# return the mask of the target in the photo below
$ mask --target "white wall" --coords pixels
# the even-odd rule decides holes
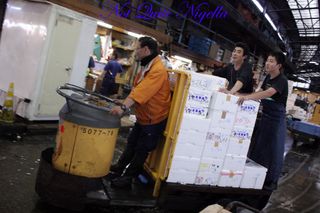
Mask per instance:
[[[92,53],[94,42],[94,36],[96,29],[96,20],[79,13],[70,10],[57,5],[19,0],[9,0],[1,36],[0,47],[0,106],[3,102],[5,96],[4,91],[7,91],[10,82],[15,82],[14,95],[21,99],[14,102],[20,104],[14,107],[20,116],[33,120],[57,120],[58,112],[49,116],[38,113],[38,105],[42,82],[44,82],[46,75],[46,63],[48,59],[48,53],[57,14],[65,14],[76,19],[81,20],[82,25],[76,48],[72,69],[70,76],[66,81],[81,86],[85,86],[85,78],[89,57]],[[28,104],[20,100],[27,98],[32,102]],[[54,106],[56,100],[51,100]]]
[[[46,40],[48,36],[48,24],[52,6],[48,4],[42,4],[16,0],[10,0],[8,3],[6,14],[3,25],[2,34],[0,44],[0,89],[6,91],[7,91],[10,82],[15,82],[15,95],[22,98],[28,98],[30,99],[35,88],[35,82],[39,73],[40,64],[39,59],[41,58]]]

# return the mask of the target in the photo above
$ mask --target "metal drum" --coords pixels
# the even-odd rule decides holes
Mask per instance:
[[[82,88],[67,83],[66,85],[58,88],[57,93],[66,98],[66,103],[60,111],[59,115],[60,119],[59,124],[59,129],[56,138],[56,144],[52,160],[54,168],[60,171],[70,174],[87,177],[101,177],[108,174],[113,156],[117,137],[120,126],[120,117],[109,114],[110,110],[113,105],[113,100],[95,93],[92,93]]]

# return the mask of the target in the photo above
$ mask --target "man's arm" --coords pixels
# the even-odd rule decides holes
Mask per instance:
[[[122,103],[122,105],[124,105],[126,109],[130,108],[131,106],[135,104],[135,101],[131,98],[128,96]],[[120,107],[122,106],[116,106],[111,109],[111,114],[116,115],[122,115],[123,112],[124,114],[124,110]]]
[[[230,66],[225,66],[227,67],[220,68],[216,70],[214,70],[213,74],[212,72],[213,75],[225,78],[227,77],[228,67]]]
[[[237,80],[235,84],[232,89],[231,89],[229,93],[232,94],[234,94],[240,90],[243,86],[244,85],[241,81]]]
[[[276,95],[277,90],[271,87],[270,88],[264,91],[258,92],[253,93],[248,95],[239,97],[238,101],[236,102],[240,105],[246,100],[258,100],[268,98],[274,95],[275,93]]]

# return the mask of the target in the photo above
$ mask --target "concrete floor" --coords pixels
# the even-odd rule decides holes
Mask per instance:
[[[24,135],[20,141],[5,137],[0,137],[0,213],[37,213],[70,212],[65,210],[56,208],[41,202],[34,189],[36,174],[40,159],[39,160],[40,152],[45,148],[54,146],[54,141],[55,135],[51,133],[47,135]],[[319,182],[320,170],[320,151],[318,147],[310,144],[303,144],[297,147],[291,149],[292,141],[291,137],[288,136],[286,146],[287,153],[283,170],[283,174],[278,189],[273,193],[268,206],[265,208],[264,212],[308,212],[313,213],[320,212],[320,186]],[[153,209],[125,208],[114,208],[109,210],[101,209],[88,209],[83,212],[155,212],[159,213],[164,211]],[[121,136],[117,139],[120,146],[116,151],[115,155],[118,156],[124,144],[125,138]]]

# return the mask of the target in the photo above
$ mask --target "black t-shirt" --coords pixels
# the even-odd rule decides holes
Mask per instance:
[[[282,103],[285,107],[286,105],[288,94],[288,81],[286,77],[283,73],[280,73],[278,76],[272,79],[270,79],[270,75],[267,75],[263,83],[261,88],[264,90],[266,90],[271,87],[275,89],[277,91],[274,95],[269,98],[273,99],[273,100],[278,103]]]
[[[214,71],[213,74],[214,75],[225,78],[229,81],[228,90],[231,90],[235,84],[237,80],[241,81],[243,84],[242,88],[237,92],[242,93],[252,93],[253,91],[253,78],[252,67],[249,63],[245,62],[244,62],[240,68],[240,69],[236,71],[233,64],[229,64],[229,65],[223,68]]]

